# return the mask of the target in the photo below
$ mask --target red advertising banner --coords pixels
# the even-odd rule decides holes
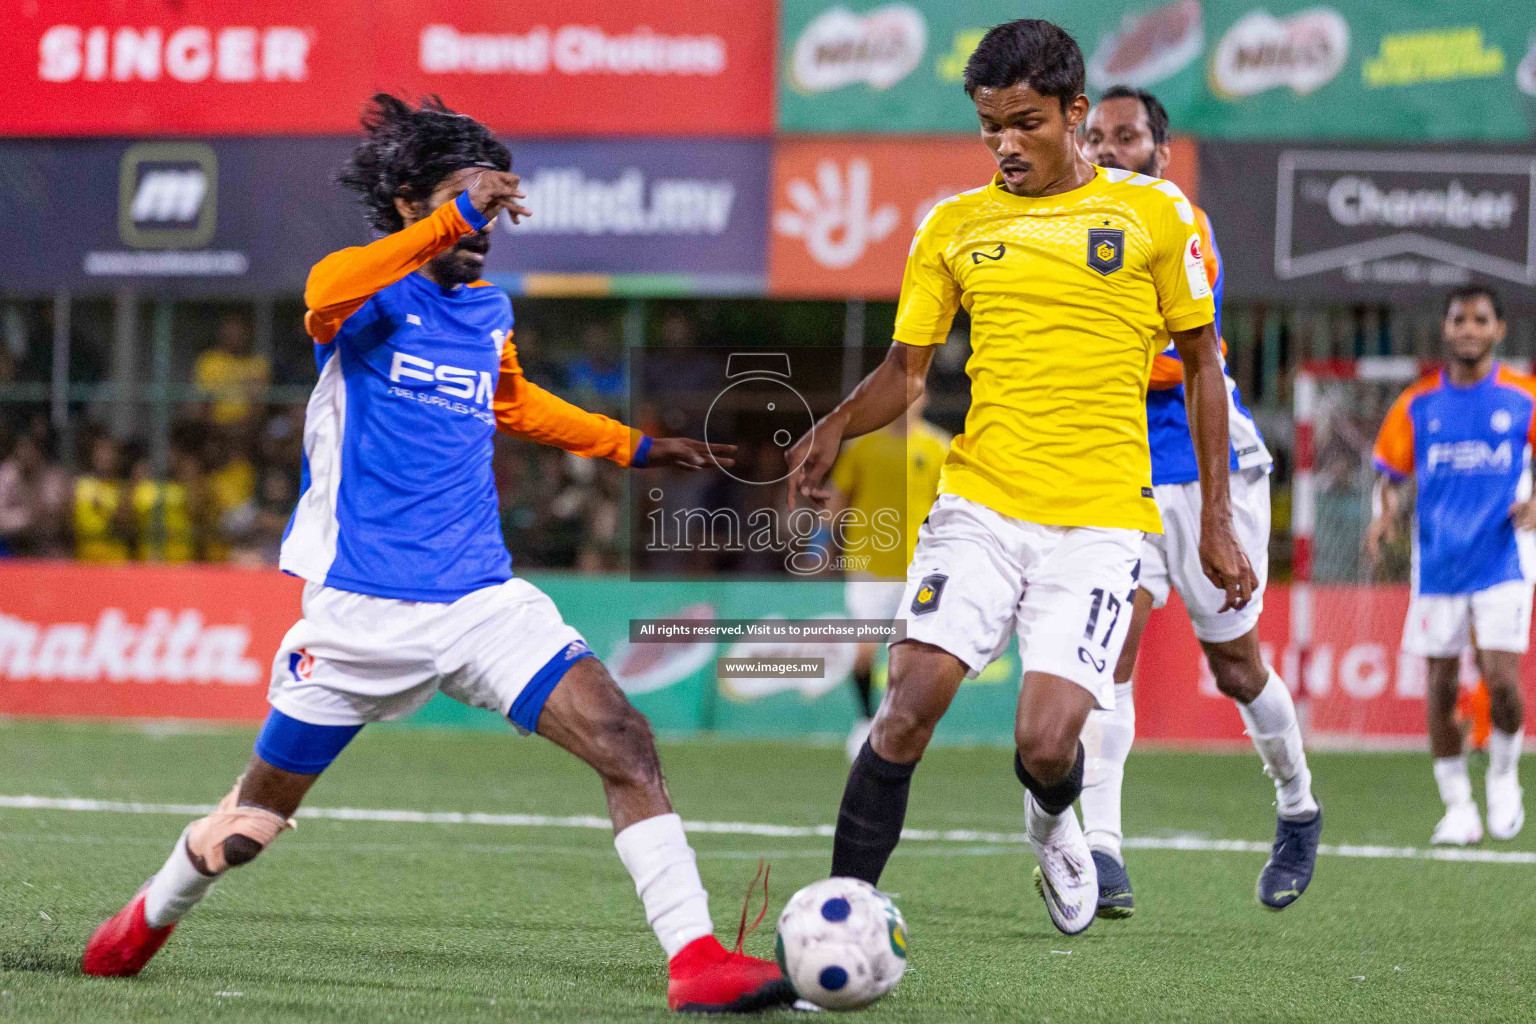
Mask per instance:
[[[1313,595],[1314,640],[1306,659],[1290,641],[1290,587],[1278,585],[1269,587],[1258,629],[1264,657],[1305,701],[1311,741],[1349,746],[1423,744],[1425,736],[1425,662],[1400,651],[1400,639],[1409,599],[1407,586],[1314,586]],[[1165,609],[1154,612],[1141,645],[1136,674],[1136,726],[1138,739],[1175,742],[1245,741],[1241,720],[1232,701],[1219,693],[1176,594]],[[1476,684],[1477,673],[1470,657],[1464,657],[1460,676],[1463,687]],[[1522,680],[1536,679],[1536,651],[1523,658]],[[1526,725],[1536,730],[1536,700],[1526,700]]]
[[[851,136],[784,139],[776,144],[770,205],[769,292],[780,297],[896,299],[905,262],[916,228],[935,204],[955,194],[989,183],[996,165],[978,136],[919,138]],[[1194,197],[1198,168],[1193,142],[1176,138],[1168,175]]]
[[[111,567],[42,562],[0,564],[0,715],[70,716],[258,721],[264,719],[272,658],[283,635],[299,616],[303,582],[275,571],[204,567]]]
[[[358,109],[371,93],[383,88],[413,97],[432,93],[503,132],[525,135],[767,135],[772,129],[773,4],[730,5],[701,0],[615,4],[599,0],[568,0],[541,10],[513,4],[471,9],[424,0],[355,0],[317,5],[288,0],[187,0],[174,4],[105,5],[84,0],[4,0],[0,20],[9,58],[0,65],[0,87],[10,99],[0,112],[0,135],[140,135],[349,133],[356,130]]]
[[[264,718],[271,661],[283,635],[300,614],[302,582],[274,571],[214,567],[90,566],[64,562],[0,562],[0,716],[168,718],[256,722]],[[1401,745],[1423,743],[1425,682],[1423,660],[1401,655],[1398,641],[1407,606],[1407,587],[1318,587],[1313,590],[1316,639],[1303,674],[1298,650],[1289,644],[1289,587],[1271,587],[1259,629],[1265,656],[1296,691],[1303,682],[1313,742]],[[1178,743],[1243,743],[1243,727],[1232,701],[1219,694],[1177,597],[1152,617],[1142,645],[1137,672],[1137,733],[1139,739]],[[615,579],[571,577],[545,581],[554,590],[615,587]],[[612,617],[599,611],[585,630],[592,638],[613,627]],[[684,687],[674,700],[700,700],[699,687]],[[1535,652],[1524,660],[1526,678],[1536,675]],[[1527,702],[1528,724],[1536,728],[1535,700]],[[1477,679],[1470,662],[1464,666],[1463,683]],[[999,722],[998,740],[1010,734],[1011,722]],[[568,606],[578,619],[585,613],[574,600]]]

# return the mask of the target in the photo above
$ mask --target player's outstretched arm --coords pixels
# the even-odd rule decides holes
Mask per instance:
[[[488,169],[476,177],[467,190],[414,223],[369,244],[340,250],[322,259],[311,270],[305,287],[306,327],[311,337],[321,344],[328,343],[345,320],[377,292],[415,272],[468,234],[482,229],[505,208],[515,220],[529,212],[517,203],[522,196],[517,175]]]
[[[1415,385],[1397,397],[1384,418],[1373,447],[1372,461],[1379,474],[1372,493],[1373,517],[1367,528],[1363,542],[1364,551],[1371,562],[1379,561],[1385,545],[1396,540],[1398,523],[1403,513],[1402,488],[1414,472],[1415,465],[1413,421],[1408,410],[1419,386]]]
[[[895,342],[882,363],[861,381],[850,394],[797,441],[787,455],[789,465],[795,467],[788,478],[788,503],[792,511],[799,498],[821,507],[833,496],[825,482],[844,439],[863,435],[893,422],[923,393],[935,346]]]
[[[644,467],[666,467],[697,470],[712,464],[729,467],[737,447],[682,438],[651,438],[613,418],[582,409],[528,381],[521,372],[514,346],[508,342],[503,351],[501,373],[493,403],[499,431],[586,457],[601,457],[625,466]]]
[[[1226,603],[1222,610],[1245,608],[1259,582],[1233,531],[1229,489],[1230,444],[1227,419],[1228,401],[1217,336],[1212,323],[1189,330],[1172,332],[1173,340],[1184,366],[1187,407],[1198,467],[1202,499],[1200,554],[1202,569],[1214,585],[1226,592]]]

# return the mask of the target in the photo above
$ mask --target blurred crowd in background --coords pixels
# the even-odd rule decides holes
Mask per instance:
[[[157,408],[143,368],[127,378],[116,363],[111,311],[78,310],[72,320],[69,408],[63,425],[40,393],[51,376],[46,305],[8,304],[0,317],[0,557],[70,558],[92,563],[143,561],[275,565],[282,536],[302,486],[304,402],[316,376],[313,347],[301,331],[301,308],[281,301],[269,312],[264,345],[257,342],[259,316],[237,305],[177,303],[172,331],[162,447],[153,442]],[[627,407],[626,342],[679,349],[765,340],[795,344],[842,344],[845,304],[740,301],[649,303],[642,324],[625,321],[634,309],[618,302],[526,299],[518,301],[515,343],[527,378],[586,408],[627,420],[649,432],[662,430],[663,409]],[[495,465],[504,532],[518,566],[599,572],[623,569],[625,471],[606,460],[588,460],[498,435]],[[935,368],[931,418],[958,432],[969,397],[963,367],[968,349],[963,329]],[[895,310],[870,304],[871,331],[887,331]]]
[[[0,301],[0,557],[69,558],[98,563],[149,561],[274,565],[286,524],[302,488],[304,406],[317,374],[313,346],[302,330],[302,305],[282,298],[266,305],[184,301],[128,308],[100,299],[75,302],[70,320],[67,408],[52,404],[52,311],[47,301]],[[665,410],[646,403],[630,409],[625,346],[687,350],[701,346],[844,346],[850,333],[849,303],[817,301],[548,299],[522,297],[516,301],[518,358],[527,378],[581,406],[626,420],[650,433],[669,434]],[[518,566],[600,572],[626,569],[626,472],[617,466],[498,435],[495,467],[506,539]],[[1370,449],[1376,426],[1400,383],[1369,393],[1342,389],[1324,394],[1317,441],[1318,579],[1364,579],[1372,570],[1359,559],[1358,540],[1369,515]],[[1242,387],[1274,454],[1272,577],[1288,576],[1292,429],[1288,385],[1260,388],[1251,373]],[[950,433],[960,433],[969,401],[967,320],[962,314],[930,373],[927,418]],[[870,302],[856,309],[865,363],[880,356],[894,320],[894,304]],[[1394,579],[1406,572],[1406,548],[1377,570]],[[1300,350],[1288,326],[1277,335],[1285,352]],[[1237,349],[1238,366],[1256,361]]]

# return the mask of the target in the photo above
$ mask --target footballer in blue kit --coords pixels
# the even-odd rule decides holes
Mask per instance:
[[[1380,426],[1373,461],[1380,474],[1375,494],[1376,514],[1367,531],[1367,553],[1374,559],[1395,535],[1403,504],[1401,491],[1411,477],[1416,485],[1413,515],[1411,600],[1401,643],[1405,652],[1427,658],[1427,722],[1436,780],[1447,811],[1432,833],[1435,844],[1464,845],[1480,841],[1484,830],[1472,792],[1459,724],[1455,720],[1460,655],[1473,646],[1489,693],[1492,724],[1485,789],[1488,833],[1495,839],[1512,839],[1523,827],[1523,794],[1517,778],[1524,714],[1518,666],[1529,645],[1534,571],[1529,530],[1536,528],[1536,502],[1532,502],[1531,451],[1536,434],[1536,380],[1514,372],[1493,357],[1506,328],[1501,297],[1489,287],[1465,287],[1449,294],[1442,329],[1448,357],[1445,368],[1416,382],[1398,397]]]
[[[1173,344],[1155,356],[1146,401],[1153,493],[1165,532],[1145,536],[1129,631],[1115,670],[1115,707],[1090,712],[1081,737],[1087,754],[1082,795],[1083,827],[1096,864],[1099,887],[1098,916],[1114,919],[1134,914],[1134,896],[1123,857],[1121,800],[1125,766],[1134,738],[1135,717],[1133,677],[1141,638],[1152,609],[1163,606],[1173,590],[1179,594],[1221,693],[1233,699],[1268,774],[1274,782],[1277,823],[1271,854],[1255,885],[1258,901],[1272,910],[1284,909],[1305,893],[1313,874],[1322,825],[1294,704],[1286,684],[1262,656],[1257,631],[1267,578],[1270,519],[1269,475],[1273,460],[1230,375],[1223,371],[1230,442],[1229,476],[1233,529],[1258,580],[1250,602],[1238,609],[1205,577],[1199,542],[1207,524],[1186,400],[1183,365]],[[1084,154],[1096,164],[1161,178],[1170,158],[1168,114],[1156,97],[1142,89],[1119,85],[1106,91],[1089,114],[1082,140]],[[1216,305],[1216,331],[1220,335],[1224,269],[1208,217],[1194,208],[1200,258]]]
[[[91,936],[82,961],[86,974],[129,977],[142,969],[185,915],[227,870],[252,861],[285,830],[312,784],[365,723],[407,717],[438,692],[507,717],[520,732],[541,734],[591,765],[602,779],[621,857],[669,962],[668,1006],[685,1011],[751,1011],[793,1001],[777,964],[727,950],[716,940],[694,855],[668,797],[649,725],[545,594],[515,575],[501,532],[492,457],[496,431],[624,465],[701,469],[713,460],[729,466],[732,448],[685,439],[650,438],[610,418],[581,410],[526,380],[517,362],[510,299],[480,276],[495,220],[530,216],[507,150],[482,124],[431,99],[417,108],[383,93],[373,98],[363,120],[365,137],[338,181],[358,195],[380,239],[331,254],[314,266],[305,288],[306,329],[314,342],[318,379],[306,409],[302,492],[282,542],[280,567],[305,581],[301,615],[274,657],[267,719],[245,771],[214,812],[188,825],[165,862],[124,908]]]

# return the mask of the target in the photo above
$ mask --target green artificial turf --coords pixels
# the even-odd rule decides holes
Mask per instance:
[[[607,832],[584,828],[305,820],[255,863],[227,877],[136,980],[90,980],[76,970],[83,939],[158,868],[187,817],[167,814],[0,809],[0,1021],[252,1021],[639,1021],[665,1018],[664,962]],[[1324,856],[1311,891],[1283,914],[1262,910],[1252,896],[1263,853],[1132,850],[1127,857],[1139,909],[1130,922],[1101,922],[1070,940],[1054,931],[1031,884],[1028,848],[1004,842],[905,842],[883,877],[911,926],[911,969],[893,995],[866,1013],[885,1021],[1329,1021],[1510,1021],[1536,1018],[1536,865]],[[557,815],[604,814],[600,787],[589,771],[546,743],[497,733],[369,728],[311,791],[310,806]],[[155,733],[108,726],[0,723],[0,794],[208,804],[221,797],[248,755],[253,730]],[[673,798],[686,819],[808,826],[832,822],[847,767],[841,750],[773,743],[688,742],[662,746]],[[1273,832],[1272,792],[1253,754],[1135,753],[1126,784],[1126,832],[1133,836],[1268,840]],[[1312,761],[1327,820],[1324,842],[1423,847],[1440,811],[1426,754],[1315,754]],[[773,919],[791,892],[827,873],[830,839],[694,833],[719,935],[732,941],[746,885],[761,855],[772,863],[772,913],[747,950],[770,957]],[[1005,750],[933,750],[914,780],[909,827],[1020,832],[1020,791]],[[1483,845],[1490,850],[1536,850],[1536,827],[1512,843]]]

